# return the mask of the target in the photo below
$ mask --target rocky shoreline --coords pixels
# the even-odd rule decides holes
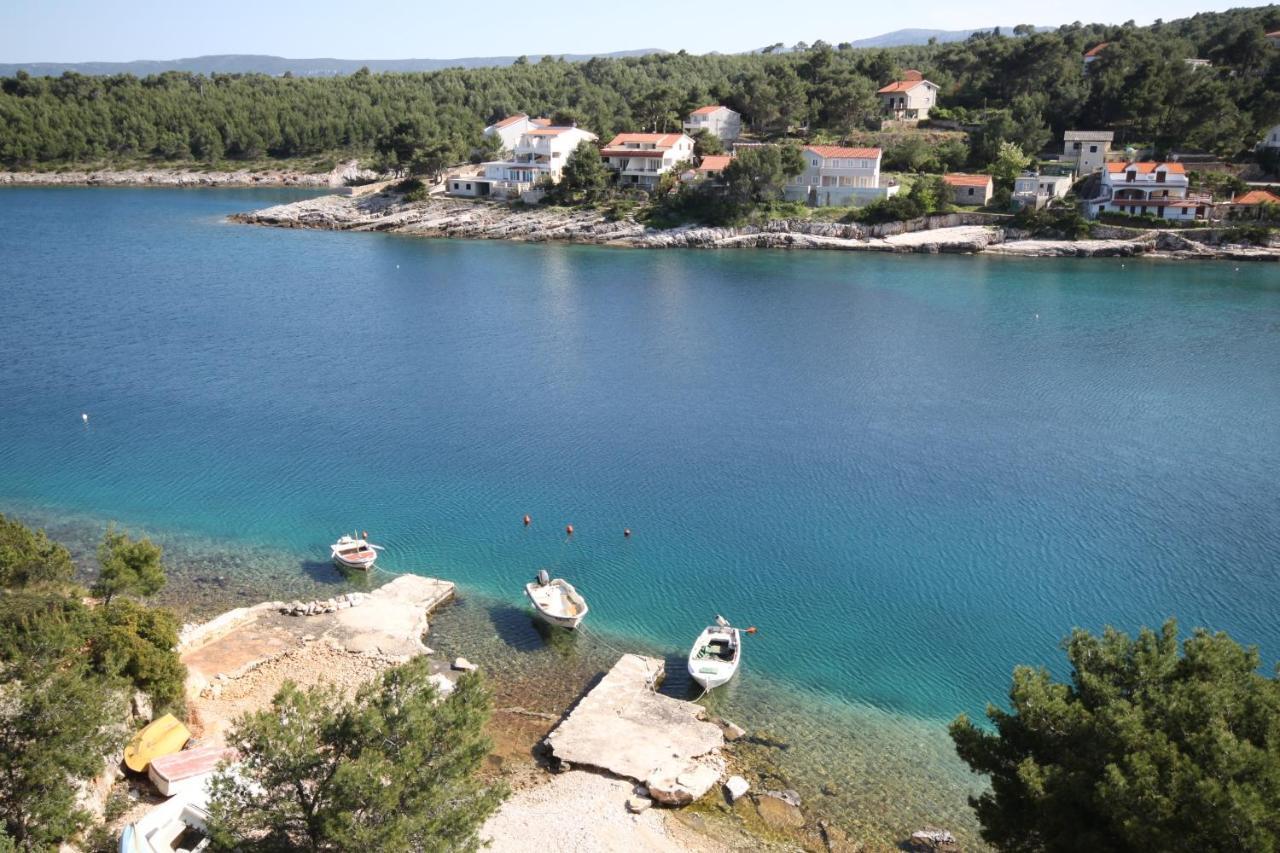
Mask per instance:
[[[628,217],[614,219],[597,210],[553,208],[440,198],[408,203],[398,194],[383,192],[356,196],[328,195],[231,216],[232,221],[276,227],[352,231],[380,231],[424,237],[577,243],[634,248],[766,248],[917,253],[989,254],[1022,257],[1139,257],[1280,261],[1280,248],[1222,244],[1210,228],[1194,232],[1201,240],[1174,231],[1102,228],[1104,238],[1074,241],[1040,239],[1006,225],[1007,219],[986,214],[954,213],[878,225],[778,219],[762,225],[735,227],[685,226],[666,230],[652,229]]]
[[[98,186],[121,187],[132,186],[229,188],[256,187],[342,188],[352,181],[373,178],[374,174],[360,168],[356,159],[339,164],[329,172],[313,173],[284,169],[217,171],[199,171],[191,169],[171,169],[75,170],[52,172],[0,172],[0,186]]]

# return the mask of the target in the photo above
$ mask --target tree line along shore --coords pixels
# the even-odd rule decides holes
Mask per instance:
[[[433,182],[459,163],[483,163],[501,153],[502,141],[484,129],[512,114],[544,115],[556,125],[589,128],[598,134],[680,132],[686,116],[707,104],[723,104],[741,116],[744,140],[767,146],[743,151],[712,182],[690,183],[670,178],[642,192],[620,184],[583,150],[567,182],[548,200],[638,219],[658,229],[679,225],[736,225],[773,219],[813,218],[802,201],[783,206],[783,185],[802,169],[802,145],[883,151],[883,165],[896,193],[842,214],[850,223],[899,221],[949,211],[957,196],[941,174],[991,175],[993,189],[980,199],[984,209],[1007,212],[1015,181],[1074,127],[1107,128],[1117,147],[1160,158],[1194,155],[1188,190],[1228,201],[1249,189],[1240,176],[1264,176],[1280,168],[1280,148],[1259,144],[1280,118],[1280,37],[1280,5],[1213,13],[1141,27],[1073,24],[1042,33],[1029,26],[975,35],[963,42],[864,50],[821,41],[736,55],[665,54],[568,62],[548,57],[505,67],[319,78],[187,74],[33,77],[22,73],[0,81],[0,164],[11,171],[0,182],[131,184],[198,186],[337,186],[392,172]],[[914,73],[936,84],[937,102],[923,121],[886,121],[885,83]],[[1070,240],[1089,235],[1073,205],[1052,200],[1057,213],[1027,223],[1045,235]],[[1268,246],[1279,211],[1274,203],[1251,207],[1237,241]],[[722,149],[714,134],[698,131],[689,167]],[[1108,212],[1112,223],[1166,227],[1145,217]]]

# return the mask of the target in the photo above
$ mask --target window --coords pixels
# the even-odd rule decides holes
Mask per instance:
[[[1181,208],[1181,212],[1183,215],[1187,215],[1190,209],[1186,207],[1182,207],[1184,208]]]
[[[1091,146],[1090,147],[1090,153],[1097,153],[1098,151],[1098,147],[1097,145],[1093,145]]]
[[[1073,145],[1073,150],[1078,151],[1082,150],[1082,143],[1076,141]]]
[[[1166,179],[1166,174],[1163,170],[1156,173],[1156,179],[1157,183],[1164,183]]]
[[[819,167],[820,163],[821,162],[817,159],[812,159],[810,164],[814,167]]]
[[[967,189],[967,193],[970,197],[974,195],[974,188],[970,187]]]
[[[1136,171],[1130,171],[1126,173],[1126,179],[1128,182],[1132,182],[1136,180]]]
[[[465,188],[469,191],[473,188],[472,187],[471,183],[467,183]]]

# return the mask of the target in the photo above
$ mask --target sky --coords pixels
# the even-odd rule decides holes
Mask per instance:
[[[793,6],[773,0],[656,0],[618,5],[586,0],[487,0],[481,3],[429,0],[306,0],[220,0],[214,3],[186,3],[156,0],[5,0],[0,39],[0,62],[67,62],[181,58],[210,54],[268,54],[293,58],[400,59],[559,53],[599,53],[641,48],[684,49],[694,53],[742,51],[774,43],[825,40],[833,44],[903,28],[970,29],[1026,23],[1051,27],[1073,21],[1117,23],[1131,18],[1141,24],[1256,3],[1212,0],[1168,0],[1122,4],[1100,0],[1077,0],[1076,4],[1019,6],[1004,0],[906,0],[896,3],[814,0]],[[1070,20],[1045,19],[1053,14],[1070,15]],[[1035,14],[1036,20],[1020,20],[1022,14]]]

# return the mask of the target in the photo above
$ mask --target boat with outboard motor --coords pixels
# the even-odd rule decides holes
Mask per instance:
[[[695,641],[688,656],[688,670],[691,677],[708,691],[727,683],[736,673],[741,660],[741,632],[718,614],[714,625],[706,627]]]
[[[353,535],[344,535],[335,543],[331,547],[332,559],[337,567],[366,571],[372,569],[377,558],[381,546],[374,545],[367,541],[367,534],[363,534],[358,538]]]
[[[527,584],[525,590],[538,615],[550,624],[569,629],[576,629],[590,610],[585,600],[572,584],[561,578],[551,579],[546,570],[540,570],[535,580]]]

